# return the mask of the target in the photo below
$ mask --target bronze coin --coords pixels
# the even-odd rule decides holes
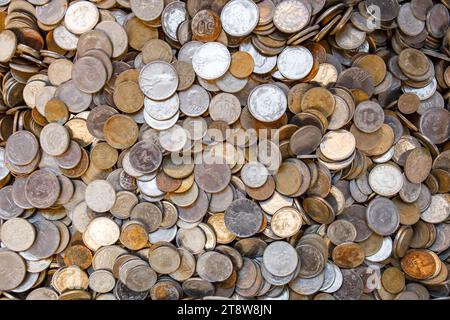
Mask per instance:
[[[196,13],[192,20],[191,25],[193,39],[204,42],[215,41],[219,36],[222,30],[220,18],[217,13],[211,10],[201,10]]]

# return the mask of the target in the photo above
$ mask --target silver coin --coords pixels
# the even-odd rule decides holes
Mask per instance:
[[[421,101],[427,100],[433,96],[437,89],[437,82],[436,78],[433,78],[432,82],[426,86],[422,88],[415,88],[405,85],[402,86],[402,91],[405,93],[413,93],[417,95]]]
[[[178,120],[180,115],[178,111],[172,118],[165,120],[160,121],[153,118],[146,112],[144,112],[144,119],[146,123],[147,124],[152,128],[159,131],[162,130],[166,130],[173,126]]]
[[[186,3],[179,1],[175,1],[168,4],[163,11],[161,16],[162,28],[165,34],[172,40],[178,42],[177,31],[178,28],[181,23],[186,20],[188,15],[186,11]]]
[[[241,37],[249,35],[258,24],[259,20],[259,8],[253,1],[249,0],[232,0],[226,4],[223,8],[221,12],[221,17],[222,27],[225,32],[230,35],[236,37]]]
[[[299,261],[297,252],[294,247],[288,243],[283,241],[276,241],[267,246],[264,252],[263,257],[263,262],[266,269],[273,275],[282,277],[287,276],[293,273],[297,268]]]
[[[369,175],[369,184],[373,191],[382,196],[390,197],[398,193],[402,189],[403,185],[403,175],[400,169],[394,165],[388,164],[381,164],[374,167],[371,171]]]
[[[264,122],[271,122],[275,121],[279,119],[285,114],[287,107],[287,99],[285,94],[282,89],[275,85],[269,84],[263,84],[253,89],[249,96],[248,101],[248,105],[250,113],[258,120]]]
[[[241,179],[248,187],[253,188],[258,188],[264,185],[268,178],[269,172],[265,166],[258,162],[251,162],[244,165],[241,170]]]
[[[313,67],[314,61],[313,57],[310,51],[303,47],[287,47],[282,51],[278,57],[277,66],[280,73],[286,78],[290,80],[298,80],[302,79],[308,75],[311,71]]]
[[[148,64],[141,70],[139,77],[139,85],[144,94],[149,98],[153,100],[159,101],[168,99],[176,92],[179,81],[178,75],[175,68],[171,64],[161,61],[155,61]]]
[[[210,102],[210,97],[208,93],[205,89],[198,85],[194,84],[188,89],[184,91],[179,92],[180,104],[180,110],[186,115],[192,117],[196,117],[201,115],[206,112],[209,106]]]
[[[178,112],[179,108],[180,102],[178,94],[174,94],[173,96],[165,100],[160,101],[156,101],[149,98],[145,96],[144,103],[144,111],[150,115],[154,119],[160,121],[167,120],[171,118]]]
[[[231,57],[230,53],[227,48],[223,44],[216,42],[208,42],[198,48],[193,57],[192,62],[195,73],[200,77],[207,80],[214,80],[219,78],[223,76],[228,70],[230,66],[231,62]]]

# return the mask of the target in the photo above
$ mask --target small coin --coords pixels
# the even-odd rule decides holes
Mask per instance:
[[[369,184],[373,191],[382,196],[390,197],[398,193],[402,189],[404,180],[401,171],[395,166],[391,164],[380,164],[372,169],[369,175]]]
[[[26,165],[31,163],[36,157],[38,153],[39,149],[39,145],[37,140],[35,136],[31,133],[27,131],[21,130],[11,135],[7,142],[6,146],[5,151],[9,160],[13,163],[17,165]]]
[[[346,242],[338,245],[334,248],[332,254],[333,262],[337,265],[342,268],[355,268],[359,266],[363,263],[365,256],[364,252],[361,246],[358,244],[350,242]]]
[[[229,35],[235,37],[242,37],[250,34],[257,25],[259,21],[259,11],[258,7],[254,2],[247,0],[233,0],[226,4],[222,9],[220,18],[222,22],[222,26],[225,32]]]
[[[285,33],[294,33],[299,31],[303,29],[308,23],[311,17],[311,9],[301,1],[287,0],[281,2],[276,6],[273,19],[274,25],[281,31]]]
[[[48,208],[55,204],[60,194],[61,188],[58,178],[50,171],[46,170],[39,170],[32,173],[28,178],[25,187],[26,197],[30,204],[37,208]]]
[[[117,114],[112,116],[105,122],[103,130],[106,142],[111,146],[118,149],[125,149],[132,146],[136,141],[138,137],[138,128],[136,122],[131,118],[125,115],[121,115]]]
[[[262,186],[266,183],[268,175],[269,174],[265,166],[258,162],[251,162],[244,165],[241,170],[241,178],[246,185],[251,188],[258,188]]]
[[[255,62],[252,56],[248,53],[244,51],[237,51],[232,55],[231,59],[231,63],[229,71],[235,77],[240,79],[244,79],[251,75],[253,71],[255,66]]]

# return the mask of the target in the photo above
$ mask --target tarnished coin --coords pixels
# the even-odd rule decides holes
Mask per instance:
[[[48,154],[52,156],[60,156],[64,154],[68,150],[70,143],[70,136],[68,131],[65,127],[60,124],[56,123],[50,123],[43,128],[41,132],[40,139],[40,143],[43,150]]]
[[[242,167],[241,172],[241,178],[246,185],[251,188],[257,188],[263,186],[266,182],[268,178],[269,172],[265,166],[258,162],[249,162]]]
[[[27,131],[22,130],[13,134],[7,141],[5,151],[8,158],[11,162],[17,165],[26,165],[31,163],[35,159],[38,154],[39,148],[39,144],[35,136],[31,133]]]
[[[25,278],[26,274],[26,266],[24,261],[18,254],[11,251],[4,250],[0,252],[0,269],[1,273],[0,282],[0,289],[3,291],[8,291],[14,289],[20,285]]]
[[[289,243],[281,241],[276,241],[267,246],[268,247],[264,250],[263,259],[264,267],[272,274],[276,276],[281,277],[287,276],[293,273],[297,269],[299,262],[297,251]]]
[[[393,234],[397,229],[399,225],[400,221],[400,216],[397,208],[393,202],[387,198],[379,197],[372,200],[367,208],[367,223],[370,228],[376,233],[383,236],[387,236]]]
[[[161,165],[162,159],[162,154],[160,148],[156,145],[150,141],[146,140],[138,143],[133,146],[130,151],[129,155],[129,159],[130,163],[134,169],[145,174],[153,172]]]
[[[233,271],[233,267],[231,259],[224,254],[212,251],[210,251],[205,253],[198,257],[196,267],[197,272],[200,277],[210,282],[219,282],[224,281],[230,277]]]
[[[380,129],[384,122],[384,112],[380,105],[374,102],[369,101],[365,101],[358,105],[355,111],[354,118],[354,122],[358,129],[364,132],[368,133],[372,133]]]
[[[369,178],[369,184],[373,191],[382,196],[390,197],[398,193],[402,189],[404,180],[400,169],[392,164],[380,164],[375,167],[370,171]]]
[[[54,205],[58,199],[60,194],[61,188],[58,178],[51,171],[47,170],[39,170],[32,173],[28,178],[25,187],[26,197],[30,204],[37,208],[48,208]]]
[[[336,245],[339,245],[343,243],[356,241],[355,240],[357,236],[357,231],[354,225],[350,222],[346,220],[335,220],[327,229],[327,235],[331,242]]]
[[[21,218],[15,218],[6,221],[2,226],[0,230],[1,232],[1,240],[4,245],[9,249],[13,251],[24,251],[30,248],[33,244],[35,240],[36,236],[36,232],[32,224],[26,220]]]
[[[225,213],[225,223],[226,227],[238,237],[250,237],[256,234],[259,230],[261,226],[263,219],[261,210],[256,204],[249,200],[245,199],[240,199],[232,202],[232,203],[228,208]]]
[[[303,222],[301,216],[300,212],[294,208],[289,207],[285,207],[278,210],[272,217],[270,222],[270,226],[275,235],[282,238],[288,238],[295,235],[296,233],[300,231]]]
[[[85,192],[85,196],[86,204],[93,210],[97,212],[106,212],[110,210],[114,206],[116,199],[116,193],[113,187],[108,181],[104,180],[95,180],[88,184]]]
[[[38,259],[45,259],[50,257],[55,254],[58,249],[61,239],[61,235],[58,228],[53,222],[45,220],[36,221],[32,223],[36,232],[36,236],[35,240],[30,248],[25,252],[31,255]]]
[[[205,162],[196,165],[194,170],[195,180],[199,187],[206,192],[212,193],[216,193],[224,190],[229,183],[231,178],[231,173],[229,165],[225,163],[213,163],[209,164]]]

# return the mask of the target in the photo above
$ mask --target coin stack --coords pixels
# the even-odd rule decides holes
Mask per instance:
[[[407,1],[389,0],[197,0],[175,1],[153,0],[0,0],[0,298],[36,300],[178,300],[182,299],[339,300],[413,300],[446,299],[450,296],[450,18],[448,1],[416,0]]]

